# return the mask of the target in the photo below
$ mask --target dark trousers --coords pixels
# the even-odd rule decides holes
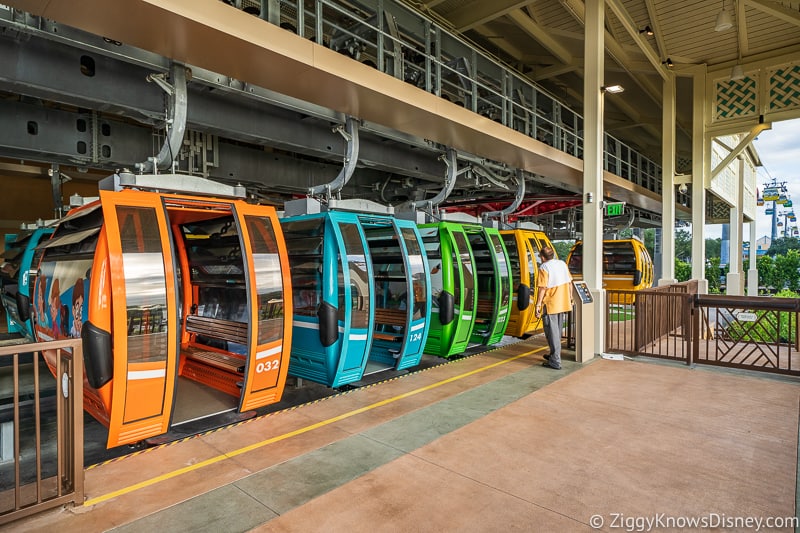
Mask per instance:
[[[549,365],[556,368],[561,368],[561,334],[563,329],[564,317],[564,313],[546,314],[546,308],[542,318],[545,336],[547,340],[550,351]]]

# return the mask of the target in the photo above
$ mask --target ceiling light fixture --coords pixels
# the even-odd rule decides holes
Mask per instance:
[[[653,36],[654,34],[654,30],[653,32],[652,28],[648,25],[641,29],[639,30],[639,34],[645,34],[649,36]]]
[[[667,68],[672,69],[674,66],[674,64],[670,57],[666,59],[667,60],[662,61],[662,65],[665,65]]]
[[[601,92],[605,93],[616,94],[624,92],[624,88],[620,85],[616,84],[617,85],[602,86],[601,88]]]
[[[722,9],[717,16],[715,25],[714,29],[718,32],[727,30],[733,27],[733,21],[729,11],[725,9],[725,0],[723,0],[723,5]]]

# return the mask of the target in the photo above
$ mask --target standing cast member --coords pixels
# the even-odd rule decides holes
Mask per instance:
[[[572,279],[567,266],[562,260],[554,259],[555,253],[551,247],[545,246],[539,252],[542,263],[540,267],[537,285],[538,291],[535,313],[537,318],[543,317],[544,330],[550,351],[549,355],[543,356],[546,360],[542,366],[555,369],[561,369],[561,336],[564,320],[564,313],[569,312],[572,307],[570,286]]]

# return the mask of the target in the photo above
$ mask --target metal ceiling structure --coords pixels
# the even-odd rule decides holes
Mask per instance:
[[[800,58],[800,1],[744,0],[708,1],[688,0],[606,0],[606,54],[605,77],[608,84],[621,84],[625,89],[624,98],[607,99],[605,129],[613,134],[638,137],[640,149],[656,158],[660,155],[661,131],[662,80],[669,71],[678,77],[677,127],[679,132],[677,152],[679,159],[691,159],[690,137],[692,129],[691,84],[687,77],[693,74],[693,67],[701,65],[710,71],[780,56]],[[583,34],[584,1],[578,0],[433,0],[410,3],[444,21],[488,50],[493,52],[579,110],[582,106]],[[723,31],[715,31],[716,20],[721,10],[729,12],[733,26]]]
[[[157,128],[163,121],[163,94],[142,88],[142,80],[152,72],[169,72],[172,60],[190,68],[188,120],[189,134],[182,150],[187,171],[209,172],[214,178],[245,182],[257,196],[278,201],[336,175],[345,146],[330,126],[358,116],[362,142],[359,165],[347,193],[393,204],[438,193],[444,167],[435,158],[448,147],[458,148],[460,161],[468,166],[450,202],[453,207],[473,203],[495,209],[514,190],[508,180],[520,168],[530,182],[524,205],[527,213],[550,214],[555,209],[571,209],[580,201],[582,164],[580,135],[583,94],[584,1],[576,0],[433,0],[425,3],[400,0],[427,19],[397,9],[384,16],[373,14],[391,1],[208,0],[187,5],[178,1],[124,0],[110,4],[104,1],[16,0],[0,10],[12,13],[0,30],[2,55],[15,59],[0,66],[0,114],[11,127],[0,134],[0,156],[30,160],[72,162],[89,171],[115,168],[158,150]],[[800,59],[800,2],[760,0],[706,1],[605,0],[605,81],[625,86],[624,95],[605,98],[604,129],[614,137],[606,143],[605,193],[612,199],[627,201],[638,209],[640,226],[658,225],[660,212],[663,80],[677,76],[676,137],[677,173],[691,173],[694,75],[726,71],[738,63],[748,66],[779,58],[789,61]],[[546,118],[557,117],[551,141],[536,135],[541,104],[525,85],[533,81],[545,89]],[[721,9],[730,13],[732,28],[715,32],[715,22]],[[677,217],[688,218],[690,197],[678,195]],[[18,131],[27,129],[38,143],[21,146]],[[78,135],[65,127],[77,119],[90,125]],[[380,52],[354,63],[361,53],[374,44]],[[716,205],[712,194],[708,213],[725,212],[724,202]],[[417,58],[409,59],[409,41],[416,44]],[[560,203],[546,206],[547,198],[558,198]],[[36,130],[44,122],[57,128]],[[520,108],[531,102],[534,114]]]

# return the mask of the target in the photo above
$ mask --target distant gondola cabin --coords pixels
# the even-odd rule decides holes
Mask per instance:
[[[609,290],[636,291],[652,287],[653,283],[653,262],[644,244],[638,239],[603,240],[602,260],[603,288]],[[567,261],[568,267],[574,280],[582,280],[583,266],[583,252],[582,241],[577,241],[569,253]],[[633,294],[622,293],[619,303],[630,304],[634,298]]]
[[[8,333],[20,335],[33,342],[35,338],[32,309],[33,291],[35,276],[32,265],[38,264],[38,260],[41,253],[36,251],[40,243],[49,239],[55,228],[45,226],[39,227],[16,234],[7,235],[6,246],[4,253],[4,260],[0,269],[0,296],[6,314]]]

